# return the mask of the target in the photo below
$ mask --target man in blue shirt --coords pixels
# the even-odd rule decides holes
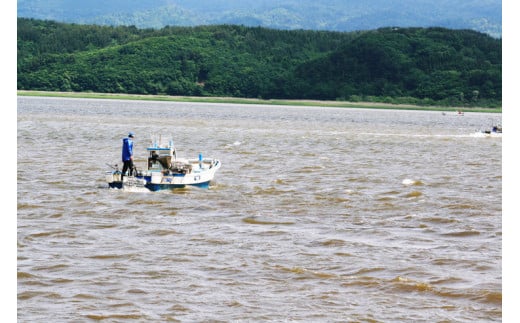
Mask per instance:
[[[129,175],[131,176],[134,168],[133,159],[133,139],[135,135],[133,132],[130,132],[128,136],[128,137],[123,139],[122,155],[123,167],[122,172],[122,176],[125,175],[127,170],[129,170]]]

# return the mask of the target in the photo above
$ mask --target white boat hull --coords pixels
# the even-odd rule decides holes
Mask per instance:
[[[161,144],[160,136],[158,140],[152,140],[152,145],[146,148],[149,154],[146,167],[144,171],[135,168],[129,171],[129,175],[122,174],[116,166],[112,168],[116,170],[107,172],[105,177],[110,188],[143,187],[153,191],[194,186],[208,188],[215,175],[216,171],[222,166],[218,159],[204,158],[199,154],[198,159],[185,159],[177,158],[177,154],[173,144],[173,140],[169,140],[167,144]]]
[[[124,176],[121,181],[121,173],[117,171],[113,171],[106,174],[106,179],[110,188],[141,187],[145,187],[151,191],[155,191],[179,188],[183,188],[187,186],[194,186],[204,188],[208,188],[215,175],[216,172],[221,166],[220,160],[206,160],[201,164],[201,168],[198,163],[189,174],[164,174],[161,172],[148,172],[131,176]]]

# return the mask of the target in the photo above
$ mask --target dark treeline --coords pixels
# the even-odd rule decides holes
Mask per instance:
[[[190,27],[166,27],[158,30],[129,27],[104,27],[92,25],[65,24],[49,21],[18,18],[18,90],[33,90],[204,96],[226,96],[271,99],[302,99],[370,101],[427,105],[456,105],[501,107],[502,85],[502,41],[475,31],[434,28],[387,28],[362,32],[292,31],[230,25]]]

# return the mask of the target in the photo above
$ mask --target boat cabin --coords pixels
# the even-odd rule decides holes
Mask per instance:
[[[166,147],[159,147],[156,143],[152,147],[148,147],[147,150],[149,152],[148,163],[148,171],[153,172],[160,172],[165,175],[183,174],[187,174],[191,173],[192,169],[192,165],[188,162],[183,160],[177,160],[176,156],[176,152],[171,141]]]

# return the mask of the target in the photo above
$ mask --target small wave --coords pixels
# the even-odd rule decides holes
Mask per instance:
[[[56,230],[58,231],[53,231],[34,233],[27,236],[27,239],[39,238],[46,237],[51,237],[70,238],[75,238],[75,235],[62,230]]]
[[[341,282],[341,286],[346,287],[357,286],[361,286],[365,288],[370,287],[378,288],[379,289],[381,287],[382,283],[380,279],[368,276],[363,276],[353,275],[345,278],[346,279],[342,284]]]
[[[239,146],[243,143],[239,141],[234,141],[236,142],[230,143],[225,144],[225,147],[234,147]]]
[[[17,298],[18,296],[18,300],[24,300],[31,299],[31,298],[39,296],[44,294],[43,292],[39,292],[28,291],[24,292],[18,293]]]
[[[123,259],[130,258],[130,256],[125,254],[126,255],[108,254],[105,254],[101,255],[95,255],[87,257],[87,258],[94,259],[99,259],[103,260],[108,259]]]
[[[43,206],[39,205],[26,203],[18,203],[17,208],[18,210],[33,209],[40,208]]]
[[[109,223],[105,224],[98,224],[94,226],[95,228],[100,229],[109,229],[114,228],[118,226],[118,224],[114,223]]]
[[[278,190],[274,187],[262,187],[256,186],[254,187],[255,193],[254,191],[255,195],[269,195],[278,193]]]
[[[291,267],[277,266],[277,268],[283,271],[299,275],[301,279],[302,278],[318,278],[323,279],[336,278],[337,276],[338,275],[328,273],[310,270],[307,269],[299,266]]]
[[[387,268],[381,267],[374,267],[370,268],[362,268],[355,272],[356,277],[357,276],[362,275],[369,273],[384,271]]]
[[[124,302],[122,303],[114,303],[109,305],[110,308],[116,308],[131,307],[135,307],[135,304],[130,302]]]
[[[63,297],[60,294],[52,292],[47,293],[49,292],[30,291],[26,291],[28,292],[23,292],[18,294],[18,299],[21,300],[26,300],[35,297],[41,296],[46,298],[55,299],[59,299]]]
[[[454,223],[459,222],[455,219],[442,217],[427,217],[422,219],[425,220],[423,221],[434,223]]]
[[[283,236],[287,235],[287,232],[282,230],[269,230],[265,231],[258,233],[259,236]]]
[[[500,304],[502,303],[502,294],[501,292],[487,291],[482,291],[479,293],[477,293],[475,297],[477,301],[480,301],[485,303]]]
[[[389,282],[391,282],[394,285],[392,286],[400,291],[407,292],[412,292],[416,291],[421,292],[428,291],[432,291],[435,289],[429,284],[424,282],[420,282],[398,276]]]
[[[419,191],[412,191],[412,192],[405,194],[404,197],[409,198],[414,198],[419,197],[423,195],[423,193]]]
[[[481,208],[476,205],[466,204],[450,204],[443,207],[446,208],[454,210],[458,210],[473,209],[477,209]]]
[[[158,229],[153,231],[152,230],[152,235],[160,236],[164,236],[178,234],[178,232],[174,230],[164,229]]]
[[[74,280],[65,278],[55,278],[57,279],[53,279],[52,282],[54,284],[66,284],[74,282]]]
[[[347,182],[358,183],[368,183],[372,181],[373,180],[369,177],[365,176],[362,176],[358,177],[354,177],[348,178]]]
[[[254,217],[248,217],[243,219],[242,221],[249,224],[271,225],[291,225],[295,224],[295,222],[289,221],[279,221],[263,220],[256,218],[258,217],[252,216]]]
[[[481,235],[479,231],[468,230],[470,231],[463,231],[453,232],[442,234],[443,236],[456,237],[465,237]]]
[[[127,192],[146,193],[151,193],[151,191],[145,187],[132,187],[128,186],[121,189],[122,188],[112,188],[108,187],[108,188],[109,191],[120,192],[118,191]],[[99,188],[106,189],[107,187],[103,185],[103,186]]]
[[[409,178],[402,180],[402,184],[408,186],[421,186],[425,184],[421,181],[419,180],[407,179]]]
[[[343,240],[339,239],[331,239],[322,242],[320,243],[324,246],[343,246],[347,243]]]
[[[400,292],[408,293],[413,292],[423,292],[430,293],[445,298],[465,298],[473,301],[477,301],[482,303],[501,304],[502,300],[502,293],[499,291],[482,290],[468,289],[455,289],[451,288],[437,287],[433,284],[432,284],[398,276],[395,278],[389,281],[390,287]]]
[[[74,295],[74,298],[81,299],[97,299],[97,296],[91,294],[87,294],[82,293]]]
[[[190,309],[179,304],[175,304],[168,308],[169,311],[182,312],[188,312]]]
[[[409,179],[404,179],[402,182],[403,185],[414,185],[412,184],[416,181]]]
[[[42,266],[34,267],[34,270],[43,271],[60,271],[64,269],[69,268],[69,265],[65,264],[56,264],[54,265],[46,266]]]
[[[17,278],[19,279],[23,279],[34,278],[35,276],[31,274],[24,272],[18,272],[17,274]]]
[[[144,187],[127,187],[123,188],[123,191],[128,192],[145,193],[150,193],[151,191]]]
[[[332,203],[347,203],[351,201],[350,199],[342,197],[326,196],[319,195],[315,197],[318,201],[322,200],[331,202]]]
[[[298,173],[310,173],[315,172],[320,170],[325,169],[325,166],[321,165],[314,165],[310,166],[304,166],[295,171]]]
[[[160,201],[149,199],[142,199],[144,200],[140,200],[133,202],[136,204],[148,206],[149,205],[162,205],[166,202],[162,201]]]
[[[86,317],[90,319],[98,321],[109,320],[138,320],[143,319],[143,316],[139,314],[111,314],[107,315],[95,314],[87,314]]]
[[[276,184],[282,184],[285,182],[281,179],[277,179],[273,182]]]

